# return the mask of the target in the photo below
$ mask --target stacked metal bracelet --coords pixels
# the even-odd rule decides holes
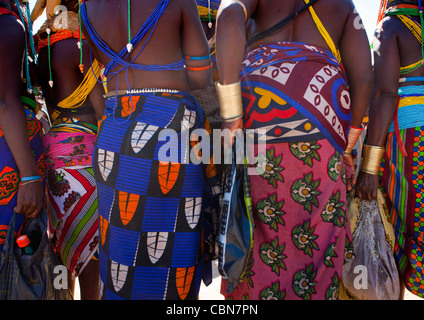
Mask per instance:
[[[31,176],[25,177],[21,177],[21,186],[35,182],[40,181],[42,180],[41,176],[37,175],[39,176]]]
[[[215,83],[215,87],[216,89],[220,107],[220,115],[222,120],[227,121],[231,121],[242,118],[244,114],[243,111],[242,101],[241,94],[241,82],[239,82],[227,85],[223,85],[218,82]]]
[[[381,161],[385,151],[384,147],[373,146],[369,145],[364,145],[363,161],[362,164],[361,171],[365,173],[373,175],[379,175]]]
[[[351,154],[360,136],[364,130],[365,129],[362,125],[361,128],[357,128],[352,126],[349,128],[348,139],[348,144],[344,153],[343,157],[352,157],[352,154]]]

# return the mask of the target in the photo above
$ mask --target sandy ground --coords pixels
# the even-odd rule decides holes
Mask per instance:
[[[207,287],[202,283],[199,295],[199,300],[224,300],[224,297],[220,293],[221,277],[217,269],[217,261],[214,261],[213,278],[212,284]],[[420,298],[406,290],[406,292],[404,296],[404,300],[424,300]],[[76,284],[75,301],[80,299],[78,280]]]

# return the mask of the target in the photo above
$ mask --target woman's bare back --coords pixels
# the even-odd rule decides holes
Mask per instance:
[[[171,0],[163,14],[159,19],[147,44],[140,55],[135,59],[134,63],[146,65],[163,65],[181,61],[185,55],[205,55],[208,51],[207,41],[202,29],[194,0],[183,0],[175,1]],[[116,53],[120,52],[128,43],[128,0],[86,0],[86,6],[87,16],[93,28],[104,42]],[[186,90],[191,86],[185,70],[173,71],[162,71],[156,72],[135,70],[130,68],[127,72],[131,88],[139,88],[152,87],[171,88]],[[138,0],[131,2],[131,37],[134,38],[161,0]],[[88,39],[94,54],[103,64],[107,65],[112,60],[93,44],[92,39]],[[132,60],[140,51],[150,34],[150,30],[132,51],[128,60]],[[125,73],[121,71],[118,89],[128,89]],[[114,90],[116,86],[116,79],[112,79],[108,84],[109,90]],[[84,35],[88,35],[85,30]]]
[[[302,0],[288,0],[284,1],[276,0],[267,0],[255,1],[257,4],[256,12],[247,25],[247,33],[249,38],[266,29],[304,7],[306,3]],[[350,0],[319,0],[312,6],[337,47],[346,27],[355,27],[353,26],[346,26],[349,16],[355,14],[353,5]],[[319,32],[315,24],[309,11],[307,9],[299,15],[279,33],[253,44],[252,48],[264,43],[272,41],[289,41],[306,43],[320,47],[328,50],[329,48],[324,39]],[[360,19],[358,16],[357,21],[359,27],[360,25]]]

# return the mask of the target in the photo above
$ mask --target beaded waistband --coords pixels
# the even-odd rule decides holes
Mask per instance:
[[[109,98],[122,95],[136,94],[149,93],[177,93],[181,92],[180,90],[164,88],[144,88],[142,89],[121,90],[111,91],[110,91],[106,94],[102,96],[105,98]]]

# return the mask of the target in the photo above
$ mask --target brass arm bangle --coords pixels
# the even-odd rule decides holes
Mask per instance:
[[[243,117],[243,110],[241,94],[241,82],[239,82],[227,85],[223,85],[218,82],[215,83],[215,86],[219,102],[220,108],[220,115],[222,120],[226,121],[239,119],[239,118]]]
[[[385,148],[376,146],[364,145],[364,153],[362,165],[361,170],[362,172],[373,175],[378,175],[379,173],[380,166],[385,150]]]

